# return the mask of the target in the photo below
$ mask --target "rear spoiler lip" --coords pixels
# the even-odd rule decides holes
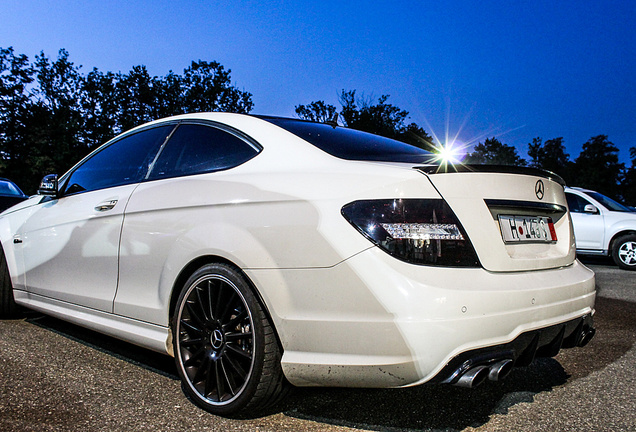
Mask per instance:
[[[442,164],[436,165],[417,166],[413,168],[430,175],[437,174],[443,174],[456,172],[499,173],[525,175],[544,178],[556,182],[565,188],[566,182],[560,176],[550,171],[536,168],[504,165],[486,165],[464,164],[450,165],[452,164]]]

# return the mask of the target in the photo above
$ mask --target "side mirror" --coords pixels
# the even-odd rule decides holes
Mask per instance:
[[[58,193],[58,174],[49,174],[44,177],[41,182],[38,192],[39,195],[56,197]]]
[[[584,213],[597,214],[599,213],[599,211],[595,206],[591,204],[587,204],[584,208]]]

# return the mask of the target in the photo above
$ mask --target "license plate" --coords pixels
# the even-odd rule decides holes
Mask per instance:
[[[556,242],[557,238],[556,233],[552,219],[548,217],[520,216],[515,216],[499,215],[499,221],[502,235],[504,242],[508,243],[519,242]]]

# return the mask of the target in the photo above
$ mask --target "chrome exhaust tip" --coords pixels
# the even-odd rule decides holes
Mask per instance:
[[[513,367],[513,362],[511,359],[507,359],[495,363],[491,365],[490,364],[488,378],[492,381],[499,381],[504,379],[511,371]]]
[[[489,374],[489,370],[488,366],[475,366],[460,376],[459,380],[453,385],[469,388],[474,388],[478,386],[482,383],[487,379]]]
[[[589,326],[585,326],[580,335],[578,344],[576,344],[580,347],[583,347],[589,343],[594,336],[596,332],[595,328]]]

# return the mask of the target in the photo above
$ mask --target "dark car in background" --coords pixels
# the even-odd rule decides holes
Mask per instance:
[[[0,178],[0,212],[1,212],[14,205],[28,198],[17,185],[10,180],[4,178]]]

